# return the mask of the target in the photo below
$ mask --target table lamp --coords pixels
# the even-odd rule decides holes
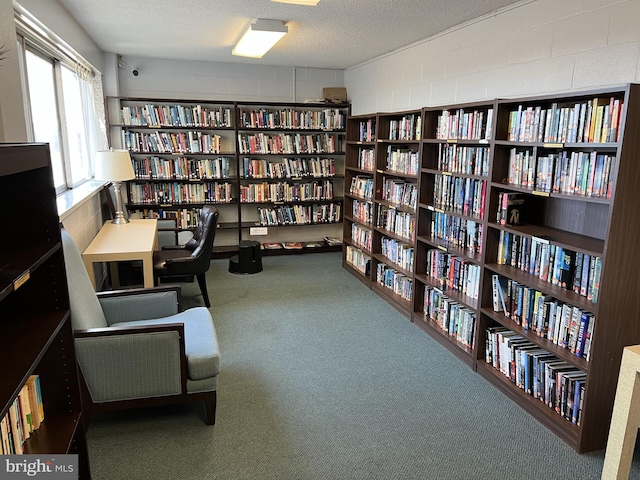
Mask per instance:
[[[124,214],[121,193],[121,182],[134,179],[135,175],[132,164],[131,158],[127,150],[117,150],[111,149],[97,152],[95,160],[95,179],[101,181],[112,181],[114,185],[115,205],[115,214],[112,220],[112,224],[125,224],[130,222]]]

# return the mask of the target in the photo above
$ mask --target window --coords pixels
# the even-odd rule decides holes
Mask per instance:
[[[61,131],[58,113],[56,97],[54,65],[52,61],[43,58],[30,51],[26,51],[26,66],[28,81],[28,94],[34,141],[49,143],[56,191],[64,190],[67,185],[64,164],[61,147]]]
[[[57,193],[76,186],[90,179],[92,175],[92,158],[95,151],[107,148],[106,134],[98,116],[99,107],[96,107],[94,98],[102,98],[101,82],[94,82],[93,73],[88,67],[67,54],[68,48],[61,48],[50,38],[45,38],[40,30],[34,31],[29,30],[25,23],[18,22],[18,50],[22,56],[22,71],[27,115],[31,118],[26,122],[31,141],[49,143],[53,167],[54,181]],[[94,88],[98,88],[100,92],[94,92]]]

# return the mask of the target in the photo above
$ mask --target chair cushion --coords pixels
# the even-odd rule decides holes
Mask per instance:
[[[189,379],[198,380],[216,376],[220,371],[220,357],[217,336],[211,315],[206,307],[194,307],[178,314],[163,318],[113,323],[111,327],[145,326],[172,323],[183,323],[185,335],[185,351],[187,359],[187,371]]]
[[[80,253],[76,245],[71,237],[66,230],[61,229],[61,233],[68,287],[72,326],[74,330],[107,327],[107,322],[94,290],[91,283]]]

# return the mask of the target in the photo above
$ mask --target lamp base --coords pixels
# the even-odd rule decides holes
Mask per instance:
[[[114,181],[114,193],[116,202],[115,209],[115,213],[111,223],[116,224],[123,224],[130,223],[128,219],[123,210],[123,205],[121,193],[121,181]]]
[[[130,223],[129,219],[125,217],[123,212],[121,211],[117,211],[114,216],[114,217],[111,222],[113,224],[125,224]]]

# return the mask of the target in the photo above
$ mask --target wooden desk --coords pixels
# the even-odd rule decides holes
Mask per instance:
[[[91,281],[95,290],[96,284],[93,263],[98,262],[107,262],[141,260],[143,264],[144,286],[149,287],[154,286],[153,267],[153,252],[158,248],[157,231],[157,219],[131,219],[130,223],[117,225],[107,221],[83,253],[83,260]]]
[[[601,479],[606,480],[620,480],[629,478],[632,460],[634,452],[640,419],[640,345],[624,347],[619,375],[614,406]]]

